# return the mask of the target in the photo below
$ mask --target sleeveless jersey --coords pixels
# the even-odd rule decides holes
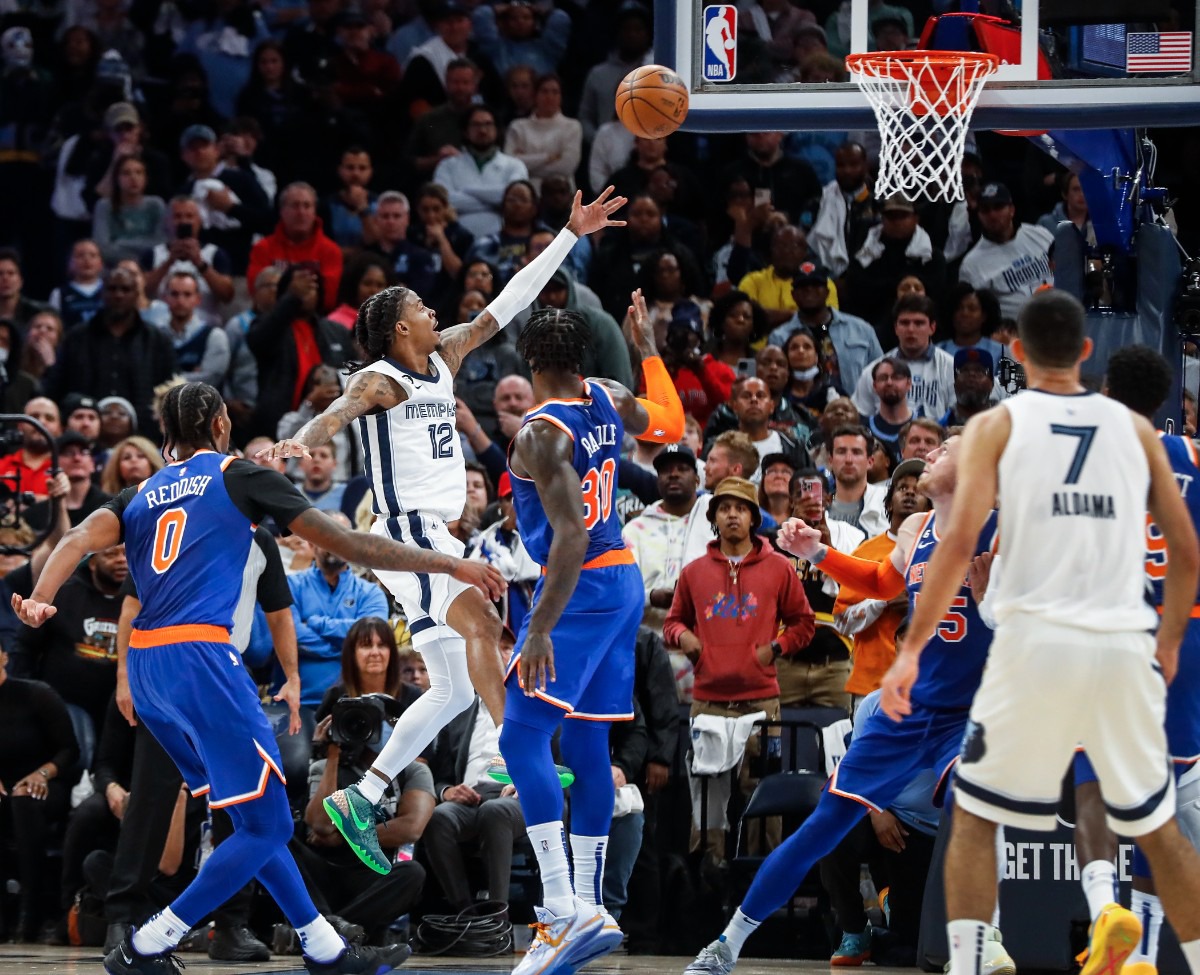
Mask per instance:
[[[625,548],[618,514],[613,503],[616,479],[624,430],[621,418],[607,389],[602,384],[585,382],[586,398],[574,400],[548,400],[526,414],[523,426],[535,421],[551,423],[569,435],[574,442],[573,465],[581,480],[584,518],[589,538],[585,562],[611,551]],[[514,506],[521,538],[527,552],[539,565],[546,566],[553,533],[533,480],[517,476],[509,467]]]
[[[375,514],[394,517],[417,511],[435,514],[447,523],[461,517],[466,501],[465,463],[455,423],[456,405],[452,374],[437,353],[430,354],[431,375],[412,372],[387,357],[367,365],[360,371],[380,373],[396,382],[407,393],[407,399],[392,409],[357,418],[357,427],[363,450],[364,464],[372,483]]]
[[[1185,502],[1191,515],[1193,524],[1200,530],[1200,484],[1193,483],[1200,478],[1200,458],[1191,438],[1160,433],[1160,438],[1167,453],[1181,496]],[[1146,577],[1151,588],[1153,604],[1158,607],[1163,605],[1163,582],[1165,578],[1167,565],[1166,540],[1148,515],[1146,542]],[[1200,591],[1195,603],[1200,606]]]
[[[918,678],[911,692],[912,700],[924,706],[938,708],[968,708],[978,688],[992,639],[992,631],[982,620],[968,579],[964,579],[962,586],[920,658]],[[909,596],[910,617],[919,597],[927,565],[938,542],[935,513],[930,512],[923,523],[911,550],[905,573],[905,583]],[[991,511],[979,537],[972,557],[994,550],[998,520],[996,511]]]
[[[237,507],[226,490],[224,471],[233,458],[204,450],[181,462],[169,465],[142,483],[121,513],[128,566],[143,608],[133,623],[138,630],[207,623],[232,631],[255,527]]]
[[[997,590],[996,617],[999,623],[1018,613],[1077,628],[1106,632],[1148,631],[1155,627],[1155,614],[1145,600],[1146,517],[1150,470],[1128,408],[1099,394],[1056,395],[1030,389],[999,404],[1011,417],[1011,432],[999,463],[999,507],[1002,519],[1000,551],[1005,567]]]

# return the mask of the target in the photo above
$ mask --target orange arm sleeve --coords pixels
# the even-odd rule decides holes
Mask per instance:
[[[880,562],[863,559],[842,553],[827,545],[826,556],[816,567],[837,582],[853,586],[870,598],[889,600],[903,592],[905,587],[904,576],[896,570],[889,557]]]
[[[676,388],[660,357],[652,356],[641,361],[646,388],[646,398],[638,398],[637,402],[645,409],[649,417],[648,427],[644,433],[637,435],[637,439],[666,444],[678,443],[682,438],[685,430],[684,413]]]

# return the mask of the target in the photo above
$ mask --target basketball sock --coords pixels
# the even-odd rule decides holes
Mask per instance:
[[[465,640],[445,626],[436,628],[437,638],[413,646],[422,654],[429,674],[430,688],[413,703],[396,722],[392,734],[371,767],[386,776],[369,770],[357,784],[360,792],[371,803],[378,802],[390,781],[419,755],[449,721],[470,706],[475,697],[467,666]]]
[[[169,906],[155,915],[145,924],[136,930],[132,940],[132,946],[137,953],[144,955],[156,955],[174,948],[191,927],[177,916]]]
[[[989,925],[981,921],[965,919],[948,921],[947,929],[950,959],[950,975],[966,975],[982,971],[982,963],[984,947],[989,931]]]
[[[1160,932],[1163,922],[1164,914],[1160,899],[1155,894],[1142,892],[1135,889],[1131,891],[1131,911],[1141,921],[1143,932],[1138,947],[1129,958],[1127,963],[1138,962],[1145,962],[1156,966]]]
[[[1200,940],[1194,940],[1185,943],[1181,943],[1180,947],[1190,970],[1193,973],[1200,973]]]
[[[1001,916],[1000,911],[1000,886],[1005,877],[1006,870],[1007,856],[1004,834],[1004,829],[1003,825],[997,825],[995,832],[995,850],[997,870],[997,892],[991,922],[992,927],[999,929]]]
[[[574,898],[567,855],[565,830],[561,820],[528,827],[527,832],[537,857],[543,889],[543,906],[557,917],[563,917],[574,912]]]
[[[1085,865],[1081,872],[1081,883],[1088,904],[1091,921],[1095,922],[1104,908],[1109,904],[1118,902],[1116,871],[1113,861],[1095,860]]]
[[[307,924],[295,927],[304,955],[319,963],[333,962],[345,949],[347,944],[324,916],[317,914],[315,918]]]
[[[746,915],[742,909],[738,908],[719,939],[729,947],[733,962],[737,961],[747,939],[757,930],[761,922]]]
[[[578,897],[588,904],[603,909],[602,886],[606,851],[608,843],[608,836],[589,836],[572,833],[569,838],[574,873],[573,885]]]

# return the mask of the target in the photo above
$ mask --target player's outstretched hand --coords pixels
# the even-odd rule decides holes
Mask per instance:
[[[11,604],[13,609],[20,620],[31,627],[39,627],[57,613],[57,609],[53,604],[37,602],[32,599],[24,599],[14,593]]]
[[[577,191],[574,198],[567,228],[578,236],[584,236],[606,227],[618,227],[625,226],[625,220],[612,220],[609,216],[627,203],[627,198],[623,196],[612,196],[615,187],[609,185],[594,201],[586,206],[582,204],[582,191]]]
[[[626,319],[629,325],[629,333],[626,337],[630,343],[642,353],[643,357],[657,354],[653,325],[642,290],[638,288],[632,293]]]
[[[807,524],[802,518],[790,518],[780,527],[777,537],[777,543],[783,550],[798,557],[810,560],[821,552],[823,547],[821,530]]]
[[[527,631],[519,658],[518,673],[523,691],[527,697],[533,697],[538,690],[545,691],[548,683],[553,683],[556,679],[553,657],[553,646],[549,635]]]
[[[283,701],[289,706],[289,718],[288,735],[294,735],[299,733],[302,727],[300,715],[301,691],[299,675],[287,679],[278,692],[272,699],[277,702]]]
[[[259,451],[256,455],[257,459],[280,460],[296,457],[310,457],[309,447],[295,439],[284,439],[269,447]]]
[[[912,712],[910,693],[918,675],[918,658],[915,653],[901,651],[897,653],[893,663],[885,675],[881,683],[880,709],[892,720],[898,722]]]
[[[507,583],[496,569],[487,563],[464,560],[460,560],[458,567],[453,571],[452,576],[459,581],[475,586],[492,601],[498,600],[503,594],[507,587]]]

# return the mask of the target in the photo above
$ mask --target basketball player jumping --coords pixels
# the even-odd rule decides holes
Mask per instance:
[[[999,550],[1005,568],[995,588],[996,640],[971,712],[955,786],[956,806],[945,866],[951,975],[979,971],[986,923],[995,902],[995,824],[1042,830],[1055,829],[1061,779],[1080,743],[1096,769],[1110,826],[1139,840],[1192,972],[1200,971],[1200,858],[1174,822],[1175,792],[1164,729],[1166,685],[1176,673],[1180,646],[1197,593],[1200,546],[1163,447],[1149,422],[1108,398],[1087,392],[1080,381],[1080,364],[1091,352],[1081,304],[1068,294],[1051,289],[1034,295],[1021,310],[1013,353],[1025,366],[1030,388],[967,424],[952,517],[945,523],[910,625],[909,639],[883,681],[882,708],[897,721],[912,712],[923,669],[920,650],[942,624],[972,557],[979,528],[988,522],[997,493],[1003,520]],[[1161,618],[1154,638],[1155,612],[1144,600],[1146,505],[1169,550]]]
[[[454,377],[464,357],[496,334],[520,311],[532,303],[581,235],[625,223],[609,217],[627,201],[609,187],[586,207],[577,191],[568,223],[546,250],[520,271],[474,321],[438,332],[436,314],[409,288],[391,287],[371,297],[360,307],[354,335],[368,358],[352,375],[342,396],[290,438],[263,452],[273,458],[306,456],[355,418],[372,484],[376,517],[371,532],[460,557],[464,546],[448,532],[447,523],[459,518],[465,505],[465,466],[455,422]],[[449,577],[416,572],[377,572],[378,579],[401,601],[415,646],[427,664],[431,688],[401,716],[394,733],[360,782],[325,799],[324,807],[355,853],[376,872],[387,873],[392,865],[379,846],[373,807],[392,778],[412,760],[452,718],[470,706],[476,689],[494,719],[504,715],[504,689],[499,644],[502,623],[483,594]]]
[[[684,434],[684,415],[679,397],[653,342],[653,327],[640,291],[636,291],[629,312],[645,376],[646,399],[637,399],[618,382],[579,378],[589,334],[586,322],[575,312],[550,309],[535,311],[522,331],[517,348],[530,364],[537,407],[529,411],[513,442],[510,460],[515,513],[526,551],[544,568],[507,671],[508,694],[500,744],[517,792],[541,874],[544,906],[537,908],[536,936],[513,975],[555,975],[571,971],[619,946],[623,936],[601,900],[603,870],[614,801],[609,740],[610,722],[633,719],[634,648],[644,600],[640,572],[624,541],[613,500],[624,432],[651,442],[676,443]],[[575,873],[573,886],[563,822],[564,801],[551,752],[551,737],[561,725],[561,754],[577,775],[572,786],[570,852]]]
[[[837,767],[815,810],[794,834],[773,851],[756,874],[748,892],[723,934],[704,949],[685,971],[690,975],[729,975],[747,939],[767,917],[789,900],[798,884],[820,858],[832,851],[868,811],[884,810],[919,773],[932,768],[944,777],[956,760],[966,724],[966,709],[978,686],[993,634],[981,619],[972,585],[963,569],[953,603],[939,623],[930,648],[929,663],[913,693],[913,712],[898,725],[878,711],[870,716]],[[780,528],[779,543],[784,550],[811,562],[836,581],[849,584],[875,598],[890,600],[907,589],[911,607],[922,595],[925,568],[938,543],[940,527],[952,514],[961,463],[959,438],[954,437],[927,456],[928,465],[918,481],[918,490],[932,501],[933,512],[912,514],[900,527],[891,557],[879,563],[846,555],[821,542],[821,532],[800,519],[791,519]],[[1015,968],[993,923],[981,938],[984,955],[979,975],[1014,975]],[[976,557],[993,551],[997,518],[993,511],[984,519],[969,548]]]
[[[246,563],[256,524],[269,514],[279,525],[352,562],[384,570],[447,573],[496,595],[502,590],[499,575],[476,564],[412,545],[348,531],[316,509],[281,474],[227,455],[231,424],[218,390],[204,383],[189,383],[169,390],[161,407],[167,447],[178,459],[139,485],[127,489],[66,533],[49,558],[29,599],[13,596],[13,608],[24,623],[37,627],[57,613],[52,599],[85,555],[124,542],[142,608],[134,622],[126,666],[136,714],[172,758],[193,795],[208,793],[213,808],[227,808],[235,826],[233,835],[215,847],[191,884],[165,909],[125,937],[104,959],[108,975],[172,975],[176,969],[170,954],[184,934],[254,877],[270,892],[300,936],[306,969],[314,975],[383,974],[409,956],[406,944],[373,949],[348,946],[313,904],[286,844],[294,832],[275,737],[230,635],[242,586],[241,566]],[[298,694],[300,681],[293,662],[287,685]]]

